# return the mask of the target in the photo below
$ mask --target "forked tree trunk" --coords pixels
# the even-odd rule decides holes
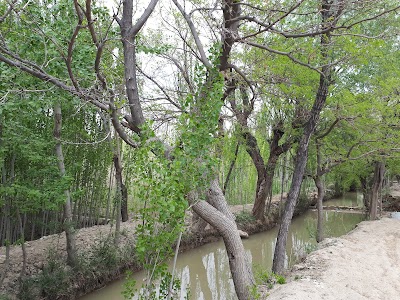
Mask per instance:
[[[223,238],[225,245],[229,262],[231,273],[235,288],[235,290],[239,300],[249,300],[253,299],[250,290],[255,283],[250,263],[241,240],[233,215],[230,211],[222,191],[217,180],[213,180],[210,187],[207,198],[208,202],[196,199],[195,195],[189,196],[191,202],[196,204],[193,205],[193,211],[206,221],[218,231]]]
[[[71,266],[75,266],[77,257],[76,256],[76,249],[75,230],[73,222],[70,192],[67,188],[64,193],[65,194],[64,213],[64,228],[66,235],[67,257],[67,263]],[[61,176],[65,176],[66,170],[65,172],[64,158],[62,150],[61,139],[62,117],[61,107],[59,103],[54,104],[54,132],[53,132],[56,143],[55,150],[58,162],[58,166]]]
[[[257,180],[256,193],[252,213],[255,218],[263,222],[265,219],[266,201],[269,196],[272,196],[272,188],[276,165],[280,155],[288,151],[293,143],[290,140],[281,145],[279,143],[284,134],[284,133],[281,129],[282,124],[279,123],[273,130],[272,137],[269,146],[269,155],[267,163],[265,164],[257,143],[256,138],[250,133],[246,122],[242,121],[241,124],[246,130],[243,134],[245,139],[247,148],[246,149],[253,161],[253,163],[257,171]]]
[[[256,194],[254,204],[252,212],[253,216],[258,220],[264,221],[265,219],[266,201],[268,196],[272,195],[272,187],[275,171],[277,160],[279,156],[277,156],[272,153],[271,152],[266,166],[264,173],[260,179],[259,177],[257,181]]]
[[[228,214],[224,214],[215,208],[210,204],[203,200],[192,199],[191,203],[193,207],[194,212],[213,226],[223,237],[227,251],[233,280],[239,300],[251,300],[250,289],[254,282],[250,266],[246,262],[246,254],[234,220],[230,219]],[[124,53],[124,68],[126,95],[129,102],[130,114],[129,118],[125,118],[128,122],[128,126],[135,132],[140,134],[140,128],[144,123],[144,118],[139,97],[136,73],[136,59],[135,42],[136,36],[139,31],[156,5],[157,0],[152,0],[142,15],[137,22],[133,25],[133,11],[134,5],[132,0],[125,0],[123,3],[122,20],[118,20],[120,27]],[[234,37],[229,42],[225,35],[221,57],[220,72],[228,69],[227,60]],[[209,191],[215,191],[215,195],[221,196],[216,202],[212,200],[214,192],[210,194],[209,200],[218,204],[219,209],[223,209],[227,205],[224,196],[220,187],[213,184]],[[226,14],[230,20],[230,15],[235,12],[239,11],[239,3],[234,3],[226,2],[224,6],[224,19]],[[117,130],[120,126],[117,116],[113,116],[112,121]],[[133,145],[128,140],[124,133],[118,130],[119,134],[127,143]],[[239,25],[238,21],[234,21],[230,29],[234,30],[235,24]],[[179,10],[184,10],[174,1]],[[111,110],[115,114],[116,108]],[[232,31],[227,31],[229,36]],[[227,58],[223,62],[223,58]]]
[[[384,176],[385,170],[385,165],[383,162],[377,161],[376,160],[375,165],[373,183],[371,192],[370,215],[370,220],[376,220],[377,218],[378,206],[378,202],[379,192],[381,188]]]

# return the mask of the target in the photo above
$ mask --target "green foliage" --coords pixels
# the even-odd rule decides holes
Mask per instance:
[[[7,295],[1,294],[0,295],[0,300],[11,300],[11,297]]]
[[[286,283],[286,279],[284,276],[273,273],[261,268],[260,266],[257,266],[253,269],[255,269],[255,274],[256,284],[261,285],[265,285],[270,289],[272,289],[275,284],[284,284]]]
[[[256,285],[254,285],[250,287],[250,291],[251,299],[252,299],[256,300],[261,299],[261,295],[259,291],[258,290],[258,286]]]
[[[276,275],[275,273],[275,277],[278,284],[282,284],[281,285],[286,283],[286,279],[285,277],[281,275]]]
[[[100,273],[104,272],[107,270],[112,270],[119,266],[120,260],[118,250],[113,243],[113,238],[114,237],[110,236],[105,239],[103,239],[98,243],[91,249],[91,255],[92,259],[90,261],[91,264],[96,271]]]
[[[47,263],[43,268],[41,273],[33,277],[26,277],[22,279],[20,286],[19,299],[24,300],[32,299],[34,297],[41,297],[41,299],[52,299],[66,297],[70,291],[70,279],[72,275],[71,271],[54,251],[50,251],[48,256]]]
[[[173,47],[171,45],[167,43],[160,43],[161,36],[155,32],[150,31],[148,34],[152,37],[150,38],[146,38],[142,35],[140,35],[140,34],[136,36],[136,41],[137,45],[136,50],[138,53],[142,52],[146,54],[158,54],[156,55],[164,54]],[[153,44],[156,40],[158,42],[154,45],[151,45],[152,42]]]
[[[318,248],[318,246],[313,244],[308,244],[307,242],[304,246],[305,253],[308,254],[309,254],[317,250]]]
[[[134,151],[135,164],[133,168],[137,183],[136,198],[143,203],[140,213],[141,224],[137,226],[136,254],[139,261],[147,270],[151,270],[151,276],[143,290],[143,297],[155,297],[156,281],[161,291],[168,286],[170,278],[165,260],[172,254],[171,245],[183,228],[184,213],[188,206],[186,196],[191,191],[198,191],[202,199],[204,197],[204,193],[215,173],[218,161],[216,155],[218,119],[222,104],[220,100],[222,95],[223,80],[216,67],[212,70],[207,70],[199,66],[196,72],[196,82],[199,90],[193,95],[188,95],[183,105],[188,114],[182,114],[177,125],[179,134],[177,140],[178,144],[171,153],[172,161],[163,156],[164,146],[160,141],[156,139],[149,123],[142,128],[143,133],[139,142],[143,145]],[[219,45],[214,49],[212,60],[217,59],[219,52]]]
[[[39,284],[40,284],[43,296],[47,299],[52,299],[56,295],[67,295],[70,287],[69,284],[70,270],[66,268],[65,264],[61,261],[59,257],[54,254],[50,254],[47,263],[44,267],[39,279]]]

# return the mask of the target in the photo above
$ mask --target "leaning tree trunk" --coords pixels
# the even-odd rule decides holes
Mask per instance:
[[[371,220],[375,220],[377,219],[378,203],[379,190],[381,189],[382,183],[384,177],[385,169],[385,164],[382,162],[376,161],[375,164],[373,183],[371,192],[371,196],[370,201],[371,199],[370,208],[370,218]]]
[[[77,257],[76,256],[76,250],[75,229],[73,223],[73,218],[72,213],[70,192],[68,189],[64,191],[65,195],[64,212],[64,229],[66,234],[67,254],[67,263],[71,266],[75,266]],[[66,170],[65,172],[64,158],[62,150],[61,139],[62,117],[61,106],[58,102],[54,106],[54,132],[53,132],[56,143],[55,150],[58,161],[58,166],[61,176],[65,176]]]
[[[221,235],[224,241],[229,262],[231,273],[235,288],[235,290],[239,300],[248,300],[253,299],[250,290],[255,283],[249,260],[247,256],[236,225],[233,214],[230,211],[217,179],[212,181],[207,198],[208,202],[196,199],[196,195],[192,194],[189,197],[191,202],[194,203],[193,207],[193,211],[215,228]]]
[[[320,113],[327,99],[329,85],[331,84],[331,66],[326,63],[321,69],[320,79],[316,97],[308,120],[305,126],[303,134],[300,141],[296,156],[295,166],[291,185],[279,229],[274,255],[272,271],[281,275],[284,269],[287,239],[289,227],[299,195],[302,182],[308,157],[308,148],[311,137],[319,120]],[[321,35],[321,54],[324,62],[328,62],[328,48],[331,42],[331,37],[329,33]],[[330,4],[327,0],[323,0],[321,12],[323,25],[327,23],[334,14],[331,10],[333,4]]]

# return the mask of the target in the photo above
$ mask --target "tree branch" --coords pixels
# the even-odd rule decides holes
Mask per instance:
[[[212,67],[211,63],[209,61],[206,56],[203,46],[200,40],[199,36],[193,23],[190,17],[185,11],[183,7],[179,4],[177,0],[172,0],[175,5],[178,9],[186,21],[188,25],[193,37],[198,50],[199,51],[201,60],[204,65],[209,69],[213,68]]]
[[[151,1],[141,16],[136,22],[129,30],[128,32],[128,36],[133,37],[137,35],[137,34],[144,25],[151,14],[154,10],[155,7],[158,2],[158,0],[151,0]]]

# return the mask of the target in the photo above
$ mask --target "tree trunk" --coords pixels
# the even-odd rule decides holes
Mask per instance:
[[[119,140],[115,141],[118,143],[114,148],[114,153],[113,160],[116,173],[115,172],[116,184],[118,191],[119,201],[121,202],[120,207],[122,222],[126,222],[128,219],[128,201],[127,196],[128,198],[126,187],[123,182],[122,170],[123,170],[122,166],[121,155]]]
[[[266,201],[268,196],[272,196],[272,187],[275,170],[278,157],[274,153],[270,153],[269,159],[268,159],[264,174],[263,174],[262,178],[258,178],[257,182],[256,195],[252,213],[254,217],[258,220],[265,221],[265,215]]]
[[[128,209],[128,197],[127,190],[126,186],[122,183],[121,184],[121,221],[124,222],[128,221],[129,220]]]
[[[323,236],[323,222],[324,218],[323,213],[323,199],[325,195],[325,190],[323,181],[322,181],[320,176],[316,176],[314,180],[318,191],[317,202],[317,210],[318,214],[317,221],[317,231],[316,240],[318,243],[322,241],[324,237]]]
[[[257,144],[257,140],[248,130],[246,122],[242,121],[242,127],[246,127],[246,132],[243,134],[246,141],[247,151],[251,157],[256,168],[258,177],[257,180],[256,192],[254,204],[252,212],[253,216],[258,220],[263,221],[265,220],[266,199],[270,196],[272,200],[272,186],[277,162],[281,154],[285,153],[290,149],[292,142],[288,140],[283,145],[279,145],[279,143],[284,134],[281,128],[283,124],[278,123],[273,130],[272,138],[269,144],[269,156],[266,166]]]
[[[76,249],[75,230],[74,226],[73,221],[70,192],[68,189],[64,191],[66,199],[64,205],[64,229],[66,234],[67,254],[67,263],[72,267],[76,265]],[[62,150],[61,140],[62,116],[61,107],[59,103],[56,103],[54,106],[54,137],[56,141],[55,149],[58,162],[58,166],[61,176],[65,176],[66,170],[65,172],[64,158]]]
[[[11,235],[10,212],[10,208],[9,201],[7,197],[5,197],[5,204],[3,210],[2,208],[4,219],[4,228],[5,238],[3,238],[6,249],[5,250],[5,260],[3,264],[3,266],[0,270],[0,287],[1,287],[7,274],[9,270],[10,264],[10,255]],[[6,184],[6,173],[5,162],[2,167],[2,174],[1,181],[3,185]]]
[[[293,216],[295,206],[298,199],[302,182],[307,159],[309,139],[312,131],[308,130],[308,133],[306,130],[303,136],[298,149],[296,157],[297,158],[294,172],[290,189],[288,195],[279,230],[276,244],[274,254],[273,264],[272,271],[278,274],[282,274],[284,268],[286,249],[287,237],[290,223]]]
[[[305,126],[303,134],[297,151],[294,171],[291,185],[285,207],[282,217],[282,221],[279,230],[274,255],[272,271],[278,274],[282,274],[284,268],[286,248],[287,239],[289,227],[299,195],[308,156],[308,148],[310,139],[314,131],[319,119],[320,113],[327,99],[329,85],[331,84],[331,66],[327,64],[321,68],[320,79],[316,97],[308,120]],[[331,42],[331,37],[329,33],[327,33],[321,36],[321,54],[324,63],[328,62],[328,48]],[[325,25],[333,15],[331,4],[327,0],[323,0],[321,13],[322,17],[322,24]]]
[[[268,180],[263,158],[259,149],[256,138],[250,133],[248,127],[244,128],[243,136],[246,142],[246,149],[252,160],[255,167],[257,171],[257,182],[255,198],[252,213],[255,218],[263,222],[265,218],[265,202],[268,194],[267,187]],[[242,127],[247,124],[241,123]]]
[[[21,248],[23,256],[22,265],[20,273],[20,279],[22,279],[26,276],[25,275],[27,260],[27,256],[25,240],[24,227],[21,215],[19,210],[17,207],[17,212],[16,210],[19,227],[21,243]]]
[[[385,169],[385,165],[383,162],[375,161],[375,166],[373,182],[371,193],[370,216],[370,220],[377,220],[378,204],[379,192],[381,188],[383,179],[384,177]]]
[[[361,177],[360,179],[363,195],[363,202],[366,210],[369,211],[370,211],[370,207],[371,187],[369,183],[369,181],[367,177]]]
[[[316,240],[319,244],[323,239],[323,199],[325,195],[325,190],[324,183],[322,179],[323,171],[321,153],[321,146],[319,138],[316,138],[316,157],[317,165],[316,176],[314,177],[314,181],[317,188],[318,195],[317,196],[317,210],[318,214],[317,219],[317,231]]]
[[[194,203],[193,210],[219,232],[223,238],[228,256],[231,273],[237,295],[239,300],[248,300],[253,299],[250,293],[250,289],[255,283],[251,267],[237,228],[233,215],[230,211],[224,196],[217,180],[213,180],[207,196],[209,203],[203,200],[197,200],[195,195],[189,196],[191,202]]]
[[[116,246],[119,244],[120,226],[121,222],[122,204],[122,192],[123,188],[122,177],[122,167],[120,159],[120,150],[119,139],[120,138],[116,137],[116,144],[114,147],[114,158],[113,156],[115,170],[116,188],[116,194],[115,198],[116,204],[116,222],[115,235],[114,242]]]
[[[234,158],[232,160],[227,174],[223,188],[223,191],[224,195],[225,195],[231,175],[232,172],[236,161],[237,159],[240,143],[238,142],[235,149]]]

